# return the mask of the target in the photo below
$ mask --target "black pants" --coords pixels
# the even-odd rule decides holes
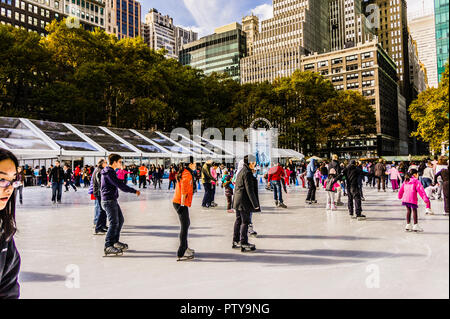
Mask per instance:
[[[161,179],[157,178],[155,178],[154,181],[154,188],[156,189],[157,184],[159,185],[159,189],[161,189]]]
[[[211,193],[212,195],[212,184],[210,183],[205,183],[203,184],[205,192],[203,198],[202,205],[203,207],[207,207],[211,206],[212,198]]]
[[[348,190],[348,206],[349,214],[352,215],[354,214],[354,209],[356,212],[356,216],[360,216],[362,211],[361,200],[361,194],[359,190],[359,186],[357,185],[351,185]]]
[[[183,257],[185,252],[188,247],[188,243],[187,239],[188,235],[188,231],[190,224],[189,211],[187,206],[181,206],[180,204],[174,203],[173,204],[173,205],[178,215],[180,221],[181,227],[179,238],[180,238],[180,245],[178,250],[177,255],[179,258]]]
[[[234,226],[234,230],[233,241],[236,242],[241,242],[241,244],[248,244],[248,227],[251,222],[251,213],[249,212],[236,210],[236,220]]]
[[[316,186],[314,180],[314,178],[307,178],[308,182],[308,191],[306,200],[309,200],[314,201],[315,199],[316,190]]]
[[[169,184],[168,189],[170,189],[172,184],[173,184],[173,185],[174,190],[176,186],[176,180],[169,180]]]
[[[146,188],[146,176],[144,175],[140,175],[139,178],[139,187],[140,189],[143,184],[143,188]]]
[[[382,185],[383,190],[387,189],[386,188],[385,180],[384,176],[375,176],[377,183],[377,189],[380,190],[381,188],[381,183]]]
[[[67,180],[65,184],[66,191],[70,190],[69,189],[69,186],[73,186],[71,187],[75,190],[77,190],[77,189],[74,184],[71,180]]]

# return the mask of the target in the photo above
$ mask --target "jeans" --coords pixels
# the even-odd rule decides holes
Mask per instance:
[[[180,245],[177,254],[178,258],[179,258],[183,257],[185,252],[188,247],[188,243],[187,239],[188,235],[188,231],[190,224],[189,211],[187,206],[181,206],[180,204],[174,203],[173,204],[173,205],[178,215],[180,221],[181,227],[179,238],[180,240]]]
[[[251,214],[250,212],[240,211],[236,210],[236,220],[234,226],[234,230],[233,241],[236,242],[241,242],[241,244],[248,244],[248,227],[251,222]]]
[[[212,188],[212,184],[210,183],[204,183],[203,186],[205,191],[203,199],[202,204],[203,207],[207,207],[211,206],[212,199],[211,198]]]
[[[281,181],[271,181],[271,184],[273,188],[274,196],[274,200],[277,201],[279,200],[280,203],[283,203],[282,192],[281,185]]]
[[[22,194],[24,186],[22,185],[23,186],[19,186],[17,189],[17,191],[19,195],[19,200],[21,204],[23,200],[23,194]]]
[[[52,201],[54,202],[57,200],[59,202],[61,201],[62,191],[63,182],[62,181],[60,182],[52,182]]]
[[[119,242],[121,228],[122,228],[124,221],[123,215],[120,207],[117,200],[106,200],[101,203],[103,208],[106,212],[109,222],[109,226],[108,231],[106,235],[105,248],[110,247]]]
[[[71,180],[67,180],[65,186],[67,192],[69,190],[69,186],[73,186],[71,187],[75,190],[77,190],[77,189],[74,184]]]
[[[359,189],[359,187],[355,185],[355,186],[352,185],[348,190],[348,206],[349,214],[353,216],[354,210],[355,207],[356,215],[360,217],[362,210],[361,199],[361,195]]]
[[[428,187],[432,184],[432,180],[429,178],[425,178],[427,177],[423,178],[422,179],[422,184],[424,188],[424,189]]]
[[[309,200],[314,201],[315,199],[316,190],[316,186],[313,178],[307,178],[308,182],[308,191],[306,200],[309,201]]]
[[[98,197],[95,201],[95,209],[94,224],[96,227],[95,229],[97,232],[101,230],[106,228],[106,222],[107,218],[106,211],[102,208],[101,203],[101,199],[99,198]]]

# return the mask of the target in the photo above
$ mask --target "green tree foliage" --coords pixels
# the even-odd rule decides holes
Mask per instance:
[[[0,116],[18,116],[73,123],[168,131],[176,127],[190,127],[194,119],[203,119],[203,127],[216,127],[222,130],[227,127],[246,129],[256,117],[265,117],[282,132],[279,141],[279,146],[315,151],[317,143],[368,132],[372,127],[375,120],[365,99],[359,94],[352,92],[336,92],[331,82],[317,73],[296,71],[292,76],[278,79],[272,84],[268,82],[241,85],[226,75],[214,73],[206,76],[201,70],[181,65],[177,60],[164,58],[165,51],[155,51],[147,47],[141,38],[119,40],[99,29],[89,32],[79,28],[68,28],[64,20],[59,23],[55,21],[46,27],[49,33],[46,37],[8,26],[0,26]]]
[[[429,143],[431,149],[435,151],[439,151],[443,142],[448,142],[449,138],[449,65],[447,61],[445,70],[438,88],[430,88],[419,94],[418,98],[410,105],[409,110],[411,114],[411,118],[418,123],[417,130],[411,134]]]

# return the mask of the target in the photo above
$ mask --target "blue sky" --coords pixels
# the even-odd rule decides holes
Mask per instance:
[[[242,17],[253,12],[262,19],[270,18],[272,14],[272,0],[139,0],[142,5],[143,18],[150,8],[155,8],[164,15],[167,14],[173,18],[176,25],[187,27],[192,29],[197,32],[202,36],[213,33],[214,28],[234,22],[240,22]],[[428,8],[432,8],[433,0],[407,0],[408,6],[408,11],[414,12],[422,10],[422,7]]]

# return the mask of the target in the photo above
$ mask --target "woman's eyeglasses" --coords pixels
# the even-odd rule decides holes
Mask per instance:
[[[20,181],[11,181],[3,179],[0,179],[0,188],[7,188],[11,186],[11,184],[13,188],[17,188],[22,185]]]

